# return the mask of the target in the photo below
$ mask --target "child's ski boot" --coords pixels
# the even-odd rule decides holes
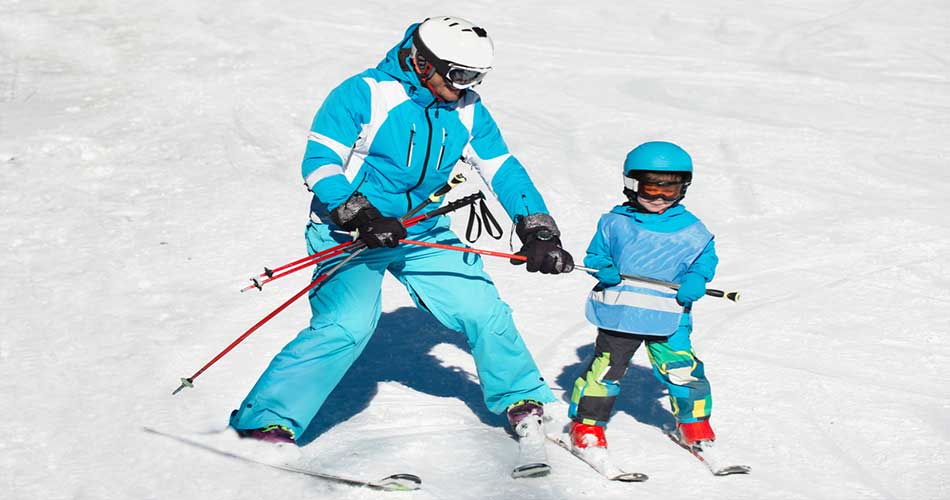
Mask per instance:
[[[715,446],[716,437],[707,419],[696,422],[678,423],[675,433],[671,434],[671,437],[705,464],[714,475],[720,476],[734,474],[745,474],[750,472],[750,467],[742,465],[728,465],[727,459],[723,457],[720,449]]]

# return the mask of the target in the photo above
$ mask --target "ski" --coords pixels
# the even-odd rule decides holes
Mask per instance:
[[[374,481],[353,478],[324,472],[282,461],[269,461],[241,454],[215,445],[209,437],[215,435],[211,434],[178,435],[158,430],[153,428],[145,427],[146,432],[170,438],[182,443],[209,451],[219,455],[284,471],[300,474],[330,482],[382,491],[407,491],[416,490],[421,487],[421,479],[416,475],[404,473],[390,475]]]
[[[711,453],[712,446],[704,450],[701,446],[695,445],[691,446],[682,442],[676,432],[668,432],[666,435],[678,445],[689,452],[707,467],[712,474],[716,476],[724,476],[736,474],[749,474],[751,471],[751,467],[744,465],[723,465],[723,458],[716,453]]]
[[[510,475],[514,478],[540,477],[548,475],[551,471],[551,467],[547,462],[547,457],[544,445],[544,432],[540,418],[527,417],[521,420],[514,428],[518,438],[519,452],[518,463],[513,469]]]
[[[574,450],[567,439],[561,436],[554,436],[548,435],[547,439],[551,441],[570,453],[588,465],[607,479],[612,481],[625,482],[642,482],[650,479],[646,474],[635,472],[627,472],[613,465],[610,461],[605,448],[592,449],[593,453],[580,453]]]

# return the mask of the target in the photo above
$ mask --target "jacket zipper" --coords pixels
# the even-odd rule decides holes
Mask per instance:
[[[429,115],[429,109],[436,103],[434,101],[425,108],[425,114],[428,130],[425,154],[421,173],[418,182],[406,192],[407,200],[407,212],[412,209],[411,193],[423,183],[427,168],[432,141],[432,135],[433,129],[431,119]]]
[[[447,131],[443,129],[443,135],[437,165],[437,170],[441,170],[444,153],[446,145],[447,135]]]
[[[413,124],[409,134],[409,140],[408,140],[406,164],[407,168],[411,168],[411,163],[413,148],[413,140],[415,133],[415,124]]]

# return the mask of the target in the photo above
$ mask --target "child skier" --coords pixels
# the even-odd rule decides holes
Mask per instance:
[[[637,348],[645,342],[655,376],[668,388],[672,411],[677,421],[676,436],[684,446],[700,451],[715,439],[709,420],[711,405],[710,385],[704,374],[704,365],[693,352],[690,341],[692,326],[690,310],[693,303],[704,296],[707,283],[713,278],[718,261],[712,235],[697,217],[679,204],[692,181],[692,158],[679,146],[666,142],[647,142],[630,151],[624,163],[624,193],[629,201],[614,208],[599,219],[597,231],[587,250],[583,265],[600,270],[593,274],[599,281],[588,298],[585,317],[598,328],[594,358],[584,374],[576,380],[569,407],[571,444],[575,452],[591,456],[599,453],[606,458],[606,440],[604,431],[620,388],[620,382]],[[620,273],[679,283],[679,291],[640,282],[622,280]]]

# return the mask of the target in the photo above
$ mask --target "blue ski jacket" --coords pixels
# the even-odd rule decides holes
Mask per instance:
[[[472,166],[495,194],[511,218],[536,213],[548,213],[545,204],[523,166],[509,151],[494,120],[476,92],[469,88],[457,102],[440,102],[421,82],[411,67],[408,51],[415,24],[408,28],[403,38],[377,66],[349,78],[331,91],[314,118],[302,166],[305,183],[314,195],[311,205],[311,218],[314,222],[330,224],[329,212],[341,204],[355,191],[362,192],[384,216],[400,217],[447,181],[456,163],[460,160]],[[410,234],[418,234],[431,228],[437,220],[428,220],[409,229]]]
[[[696,273],[708,282],[713,279],[718,261],[712,235],[698,218],[681,205],[676,205],[659,214],[638,212],[631,207],[622,205],[614,208],[599,219],[597,231],[590,244],[584,262],[585,266],[603,270],[613,267],[620,273],[679,283],[687,273]],[[630,281],[615,283],[599,283],[589,295],[586,305],[586,318],[600,328],[642,335],[671,336],[681,325],[690,325],[689,312],[676,302],[676,293],[665,287]]]

